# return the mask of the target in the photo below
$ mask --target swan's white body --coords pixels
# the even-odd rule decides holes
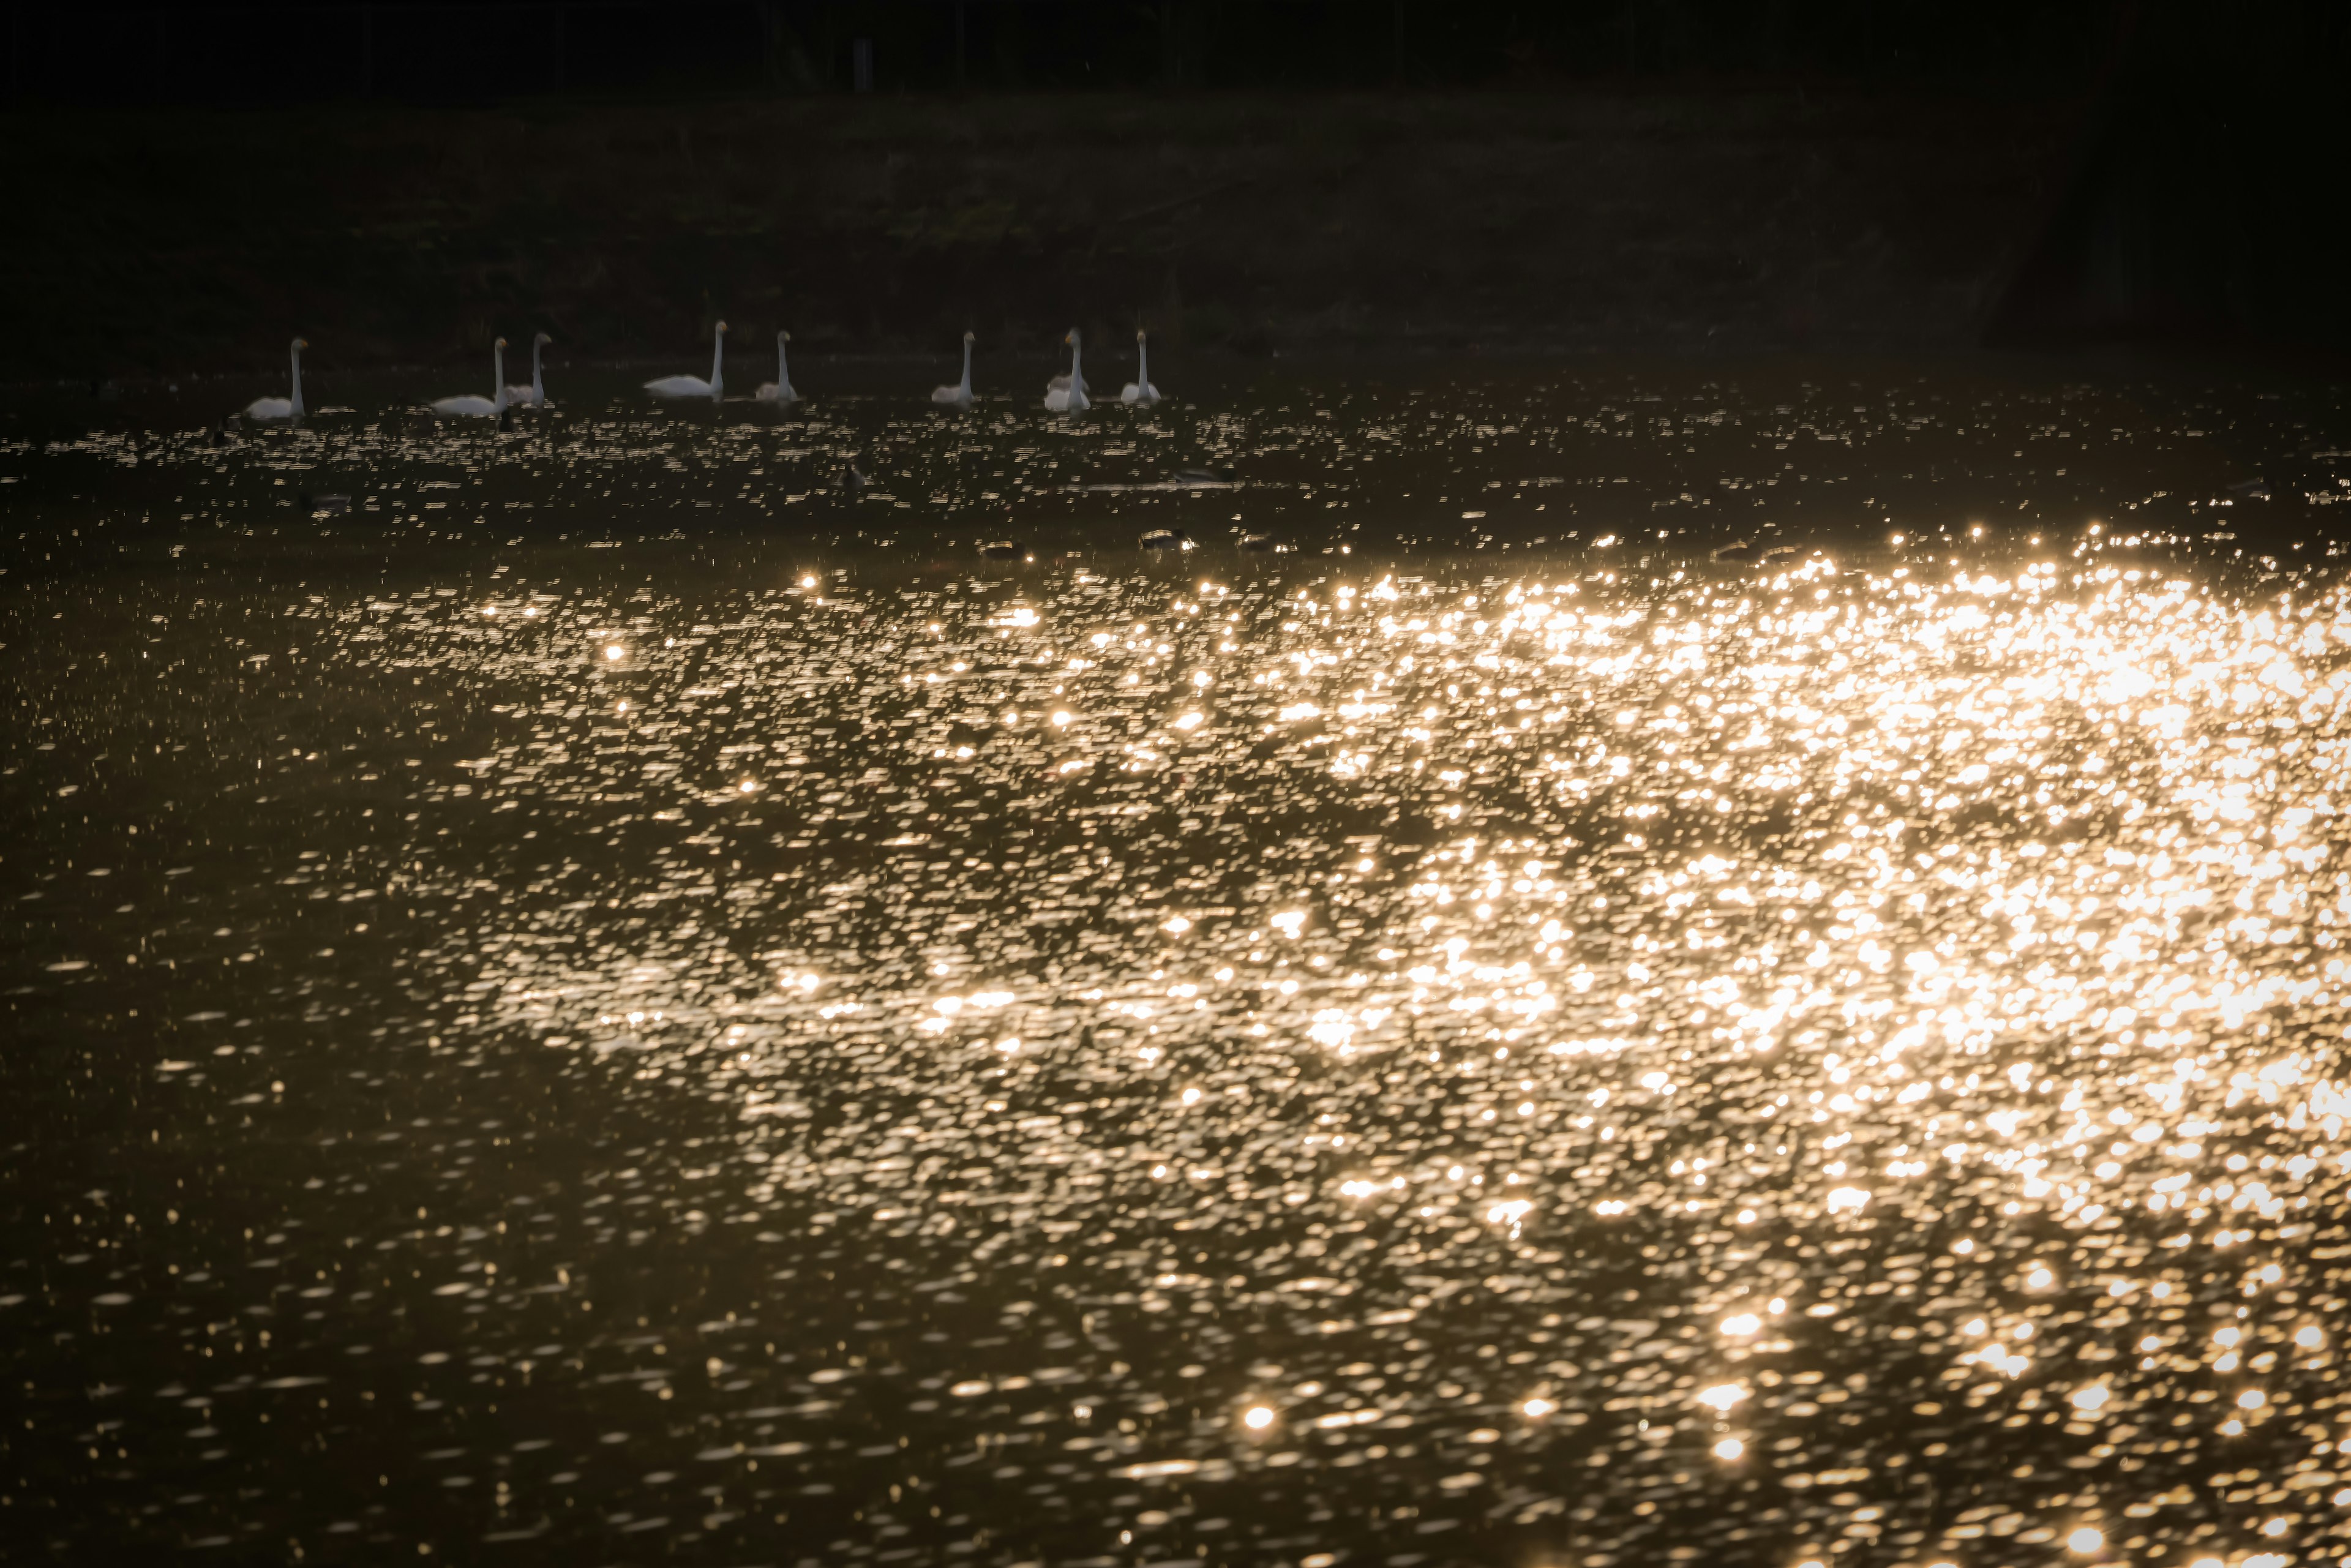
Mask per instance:
[[[1067,373],[1052,377],[1048,383],[1048,392],[1066,392],[1071,384],[1073,375]],[[1075,379],[1080,392],[1090,393],[1092,389],[1090,382],[1078,372]],[[1074,341],[1074,337],[1064,340]]]
[[[433,412],[444,416],[495,417],[508,406],[508,390],[503,381],[503,352],[507,340],[500,338],[494,341],[494,381],[495,397],[487,399],[474,395],[454,396],[435,401],[429,405]]]
[[[1138,349],[1138,380],[1123,387],[1121,396],[1123,403],[1150,405],[1161,401],[1161,394],[1149,380],[1147,369],[1147,347],[1144,332],[1139,329],[1136,335]]]
[[[507,386],[507,400],[509,405],[537,408],[545,406],[547,400],[543,390],[541,350],[552,340],[548,334],[541,332],[535,335],[532,349],[532,376],[528,386],[518,384]]]
[[[1067,376],[1056,377],[1049,383],[1044,405],[1048,412],[1074,413],[1084,412],[1091,407],[1081,370],[1081,347],[1079,330],[1073,327],[1066,339],[1072,350],[1072,369]]]
[[[252,401],[243,412],[245,417],[257,421],[287,420],[300,417],[305,413],[300,380],[300,353],[308,345],[307,340],[298,338],[291,341],[291,398],[265,397]]]
[[[778,380],[773,382],[762,383],[755,393],[755,401],[776,403],[787,403],[799,400],[799,395],[789,382],[787,348],[789,339],[789,331],[779,331],[777,336],[778,361]]]
[[[955,386],[940,385],[932,390],[931,400],[935,403],[967,410],[971,407],[974,400],[971,381],[971,368],[974,335],[967,330],[963,336],[963,368],[960,382]]]
[[[714,334],[714,356],[711,374],[708,380],[681,375],[662,378],[644,383],[644,389],[658,398],[671,399],[708,397],[716,401],[723,396],[723,351],[726,323],[721,321],[716,324]]]

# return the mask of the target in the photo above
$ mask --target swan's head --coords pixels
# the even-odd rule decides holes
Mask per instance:
[[[780,330],[778,335],[778,342],[788,343],[791,339],[791,334],[787,330]]]
[[[974,344],[976,340],[976,335],[972,331],[967,330],[962,336],[962,342],[967,346]]]
[[[536,334],[533,340],[534,347],[550,346],[553,340],[549,335],[542,331]]]
[[[1146,339],[1146,332],[1143,329],[1139,328],[1135,335],[1135,340],[1139,343],[1143,343]]]
[[[296,351],[307,350],[309,346],[307,340],[298,337],[292,340],[291,347]]]
[[[507,339],[500,337],[494,340],[494,348],[501,350],[509,345]]]
[[[1079,346],[1081,340],[1080,329],[1073,328],[1069,330],[1065,338],[1065,342],[1073,347]]]
[[[728,331],[728,325],[723,319],[716,323],[715,330],[716,334],[722,335]]]

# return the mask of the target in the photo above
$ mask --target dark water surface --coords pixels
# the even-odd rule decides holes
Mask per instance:
[[[2288,1563],[2340,1557],[2351,1494],[2340,1351],[2351,1250],[2346,959],[2351,606],[2329,562],[2351,481],[2338,388],[1943,367],[1701,371],[1687,366],[1243,379],[1156,410],[1050,421],[1027,394],[953,417],[874,389],[789,410],[646,408],[607,383],[504,434],[350,411],[214,444],[166,399],[9,411],[0,473],[8,1128],[0,1298],[12,1410],[0,1455],[0,1558],[83,1562],[195,1547],[233,1561],[991,1564]],[[1231,487],[1168,483],[1173,468],[1231,466]],[[329,392],[360,411],[434,387]],[[1145,556],[1155,527],[1198,547]],[[852,453],[873,488],[832,487]]]

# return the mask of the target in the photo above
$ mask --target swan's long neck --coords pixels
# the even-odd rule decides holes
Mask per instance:
[[[1147,340],[1138,336],[1138,382],[1144,387],[1148,387],[1149,383],[1147,366]]]
[[[1082,385],[1081,367],[1081,346],[1078,336],[1073,332],[1071,339],[1072,350],[1071,391],[1073,394],[1080,393]]]
[[[967,341],[964,344],[962,374],[959,387],[960,392],[965,399],[969,399],[972,392],[971,383],[972,344]]]
[[[532,388],[534,403],[544,402],[541,374],[541,358],[542,345],[535,340],[533,347],[533,363]]]
[[[502,411],[507,406],[508,395],[503,371],[503,348],[494,343],[494,406]]]
[[[779,332],[778,339],[778,390],[788,392],[790,386],[788,360],[788,336]]]
[[[300,349],[297,347],[291,350],[291,412],[298,418],[305,413],[302,392],[300,371]]]
[[[709,382],[714,399],[723,392],[723,363],[724,332],[714,334],[714,356],[712,371]]]

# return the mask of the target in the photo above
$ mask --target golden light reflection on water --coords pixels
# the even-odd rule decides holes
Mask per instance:
[[[841,1562],[893,1550],[1020,1562],[1384,1559],[1920,1563],[2304,1561],[2351,1508],[2335,1366],[2346,1145],[2338,810],[2351,618],[2323,581],[2255,598],[2091,557],[2086,564],[1808,560],[1779,571],[1237,578],[1075,570],[996,580],[669,585],[305,598],[288,661],[334,694],[390,683],[415,722],[351,764],[398,836],[392,852],[293,845],[252,897],[259,924],[342,907],[412,920],[378,1005],[478,1107],[533,1075],[565,1082],[567,1137],[618,1122],[671,1130],[480,1195],[471,1223],[350,1236],[416,1258],[413,1287],[484,1308],[418,1376],[499,1376],[506,1421],[571,1432],[510,1507],[556,1513],[596,1457],[580,1422],[622,1435],[631,1520],[789,1514]],[[354,1367],[405,1327],[358,1325],[314,1331]],[[255,789],[289,792],[324,748],[277,748]],[[179,1089],[235,1071],[235,1047],[161,1063]]]
[[[743,825],[696,818],[717,854],[754,830],[792,851],[766,882],[641,892],[622,906],[664,913],[632,934],[536,904],[522,927],[598,935],[572,962],[520,942],[486,962],[502,1016],[574,1049],[636,1048],[643,1077],[735,1103],[757,1173],[741,1198],[969,1244],[974,1268],[1016,1246],[1129,1283],[1102,1320],[1319,1301],[1331,1341],[1395,1341],[1346,1410],[1296,1389],[1239,1425],[1103,1441],[1134,1476],[1394,1461],[1415,1446],[1270,1458],[1240,1438],[1267,1426],[1411,1430],[1425,1462],[1498,1451],[1472,1411],[1512,1411],[1514,1469],[1447,1476],[1510,1520],[1596,1520],[1556,1469],[1623,1458],[1691,1506],[1726,1488],[1779,1513],[1735,1540],[2029,1548],[2085,1529],[2150,1558],[2206,1537],[2314,1541],[2332,1516],[2332,1195],[2345,1172],[2335,829],[2346,622],[2331,591],[2245,605],[2159,573],[2031,564],[1935,578],[1818,559],[1765,580],[1418,581],[1395,575],[1284,589],[1079,576],[995,595],[749,596],[688,660],[650,664],[632,734],[593,743],[675,810],[710,803],[739,767],[788,810]],[[2186,1484],[2227,1442],[2258,1437],[2271,1465],[2223,1496]],[[531,799],[551,781],[522,737],[482,761],[486,790]],[[1919,1502],[1903,1478],[1958,1466],[1994,1503]],[[1500,1310],[1467,1338],[1440,1328],[1448,1297],[1480,1281]],[[1207,1230],[1218,1270],[1144,1268]],[[862,723],[857,751],[820,765],[818,736]],[[1277,1333],[1285,1367],[1328,1359],[1294,1329]],[[757,931],[766,984],[716,937]],[[1231,1341],[1194,1354],[1237,1375],[1249,1358]]]

